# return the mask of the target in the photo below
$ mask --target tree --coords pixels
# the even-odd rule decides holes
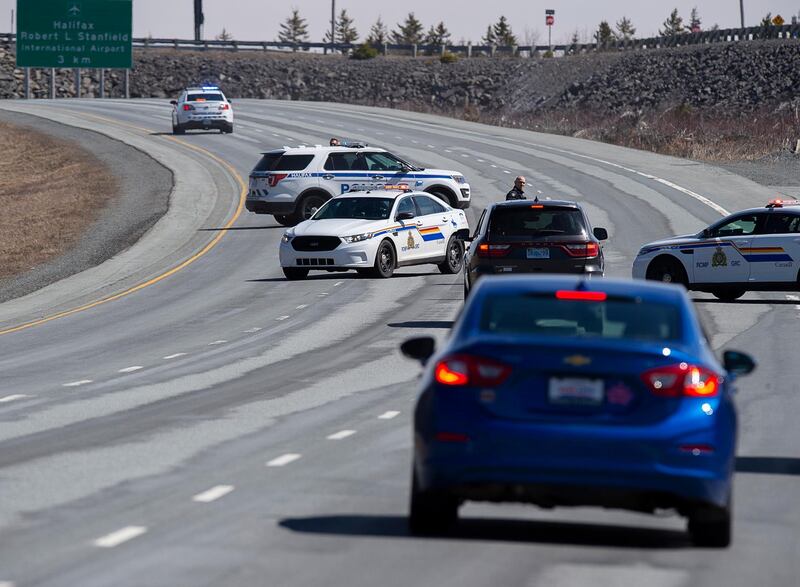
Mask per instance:
[[[690,23],[689,28],[690,32],[699,32],[702,30],[701,27],[702,22],[697,7],[694,7],[691,12],[690,19]]]
[[[631,20],[626,17],[624,17],[616,23],[616,29],[617,31],[615,36],[619,39],[625,41],[633,39],[635,37],[636,29],[633,25]]]
[[[771,12],[768,12],[761,21],[760,26],[765,27],[773,26],[772,25],[772,17]]]
[[[334,25],[335,36],[333,41],[337,43],[346,44],[354,43],[358,38],[358,33],[354,25],[354,19],[349,16],[346,9],[343,9],[335,20]],[[331,32],[327,31],[324,38],[324,42],[331,43]]]
[[[392,40],[397,44],[413,45],[420,44],[423,39],[423,34],[424,28],[421,22],[415,17],[413,12],[410,12],[403,23],[397,25],[397,29],[391,33]]]
[[[442,21],[435,27],[432,25],[428,31],[425,40],[426,44],[439,48],[450,44],[451,36],[450,32],[449,32]]]
[[[225,27],[224,26],[220,34],[218,34],[215,38],[219,41],[223,41],[227,42],[232,40],[233,39],[233,35],[229,32],[227,31]]]
[[[494,32],[493,26],[489,25],[487,28],[487,32],[481,40],[484,45],[495,45],[497,41]]]
[[[616,38],[608,22],[604,20],[599,25],[598,30],[595,34],[595,39],[599,45],[604,45],[612,43],[616,40]]]
[[[298,9],[293,9],[291,16],[287,18],[285,22],[280,25],[280,30],[277,36],[281,42],[289,44],[297,44],[308,40],[308,26],[306,20],[301,17]],[[293,50],[296,51],[298,47],[294,47]]]
[[[388,42],[388,32],[385,25],[380,17],[379,17],[375,23],[371,28],[365,43],[374,46],[381,46]]]
[[[669,37],[684,33],[683,21],[682,17],[679,16],[677,7],[671,13],[668,19],[664,21],[663,26],[664,27],[660,32],[660,36]]]
[[[501,16],[496,24],[491,28],[495,39],[495,43],[500,46],[505,46],[509,47],[518,45],[518,41],[511,28],[505,16]]]

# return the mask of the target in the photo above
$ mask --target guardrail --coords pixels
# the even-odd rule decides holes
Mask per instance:
[[[772,39],[800,39],[800,23],[791,25],[725,29],[682,34],[666,37],[657,37],[605,43],[577,44],[510,46],[484,45],[435,45],[385,44],[374,47],[385,55],[394,54],[410,55],[416,57],[421,54],[434,55],[448,52],[471,57],[475,55],[520,55],[535,56],[551,51],[555,54],[570,54],[599,51],[620,51],[654,49],[671,47]],[[179,39],[134,38],[133,46],[140,49],[167,48],[182,50],[276,51],[307,51],[347,53],[361,44],[299,43],[288,43],[277,41],[265,41],[209,40],[199,41]],[[17,35],[6,33],[0,35],[1,40],[4,36],[8,43],[14,43]]]

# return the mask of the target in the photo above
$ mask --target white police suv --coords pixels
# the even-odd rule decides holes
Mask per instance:
[[[460,172],[417,167],[382,149],[358,145],[331,147],[316,146],[278,149],[264,153],[251,173],[246,206],[249,211],[261,214],[272,214],[282,224],[289,226],[310,218],[321,205],[332,197],[358,190],[379,189],[386,185],[408,184],[414,190],[426,192],[435,196],[452,208],[466,209],[470,204],[470,186]]]
[[[650,243],[641,248],[633,264],[633,277],[637,278],[679,283],[691,290],[706,291],[723,300],[735,300],[748,291],[795,291],[800,289],[800,201],[773,200],[764,208],[755,208],[735,213],[719,221],[695,235],[687,235]]]
[[[305,279],[312,270],[333,271],[356,270],[360,275],[390,278],[397,267],[435,263],[443,274],[455,274],[461,270],[463,261],[463,239],[469,235],[469,226],[464,212],[451,207],[429,193],[410,190],[407,185],[395,186],[386,185],[384,189],[364,192],[351,191],[322,204],[312,217],[284,233],[280,246],[279,258],[285,276],[291,280]]]
[[[172,122],[173,134],[183,134],[189,129],[204,130],[217,129],[222,133],[233,133],[234,127],[234,116],[231,104],[219,87],[215,86],[201,86],[186,88],[177,100],[173,100]]]

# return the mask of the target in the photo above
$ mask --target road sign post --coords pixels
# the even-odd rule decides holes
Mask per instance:
[[[552,42],[552,26],[554,25],[555,17],[555,9],[546,9],[546,25],[548,28],[548,49],[551,56],[553,49]]]

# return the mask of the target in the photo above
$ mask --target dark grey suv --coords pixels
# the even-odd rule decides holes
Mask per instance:
[[[496,203],[490,206],[483,212],[465,255],[464,266],[465,298],[471,288],[482,275],[526,273],[582,274],[594,277],[602,277],[604,272],[604,260],[601,242],[609,237],[605,228],[592,228],[583,208],[577,202],[550,200],[522,200]]]

